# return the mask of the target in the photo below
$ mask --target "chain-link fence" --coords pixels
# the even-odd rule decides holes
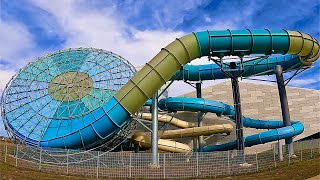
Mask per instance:
[[[294,155],[289,156],[288,149],[285,145],[281,147],[274,143],[270,148],[263,152],[257,153],[248,153],[234,150],[230,151],[205,153],[203,152],[189,154],[167,153],[160,153],[158,157],[159,159],[159,166],[154,166],[150,165],[152,158],[150,153],[114,152],[91,151],[57,150],[53,152],[31,148],[24,145],[13,144],[4,142],[0,150],[0,161],[18,167],[52,173],[74,175],[88,177],[131,178],[154,178],[158,179],[165,178],[171,179],[176,178],[207,177],[214,177],[227,176],[257,172],[281,166],[288,166],[296,162],[302,161],[320,156],[320,140],[310,140],[312,141],[294,142]]]

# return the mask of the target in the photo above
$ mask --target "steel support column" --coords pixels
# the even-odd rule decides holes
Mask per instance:
[[[281,65],[277,65],[276,68],[276,76],[278,88],[280,100],[282,114],[283,120],[283,125],[286,126],[291,126],[289,109],[287,97],[284,80],[283,76],[282,69]],[[290,156],[294,154],[293,149],[292,138],[287,138],[286,140],[285,138],[285,143]]]
[[[152,153],[152,165],[159,166],[158,153],[158,91],[153,95],[152,100],[152,135],[152,140],[151,145],[152,145],[151,149]]]
[[[192,141],[193,147],[193,152],[197,152],[198,150],[198,138],[194,137],[193,137]]]
[[[238,78],[236,77],[232,77],[231,80],[232,84],[233,98],[234,103],[235,117],[234,117],[236,125],[236,134],[237,138],[236,140],[237,142],[238,158],[239,163],[245,163],[244,156],[244,147],[243,128],[242,114],[241,110],[240,93],[239,89]]]
[[[140,149],[138,144],[134,144],[134,151],[135,153],[139,153],[139,149]]]
[[[243,132],[243,126],[242,115],[240,97],[240,93],[239,89],[238,78],[231,78],[233,94],[234,107],[235,113],[235,117],[234,117],[236,125],[237,146],[237,150],[244,150]]]
[[[196,82],[196,90],[197,98],[202,98],[201,83],[202,82],[198,82],[197,84]],[[203,112],[199,111],[198,112],[197,116],[198,122],[198,127],[202,127],[202,123],[203,125],[202,120]],[[198,151],[201,152],[202,150],[203,143],[204,139],[203,141],[203,136],[199,136],[198,139]]]

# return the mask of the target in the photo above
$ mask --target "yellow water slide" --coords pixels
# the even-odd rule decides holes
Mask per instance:
[[[207,125],[200,127],[196,127],[198,124],[194,123],[181,120],[177,118],[167,115],[158,115],[158,121],[160,122],[169,123],[173,125],[182,129],[173,130],[159,131],[158,149],[164,151],[180,153],[188,153],[192,152],[192,148],[186,144],[185,144],[171,140],[166,139],[179,138],[186,138],[191,137],[206,136],[214,134],[229,133],[233,130],[233,126],[230,124]],[[151,132],[135,132],[132,137],[132,142],[135,144],[145,148],[151,148]],[[141,118],[147,120],[151,120],[151,113],[142,113]]]

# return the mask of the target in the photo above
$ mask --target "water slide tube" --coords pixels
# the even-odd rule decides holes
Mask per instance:
[[[246,127],[260,129],[274,129],[272,130],[248,136],[244,138],[244,143],[247,148],[254,145],[261,144],[273,141],[284,139],[295,136],[303,132],[304,128],[302,124],[297,121],[293,121],[291,126],[283,127],[283,120],[276,121],[260,120],[248,118],[243,116],[243,125]],[[173,98],[168,98],[160,100],[159,104],[159,108],[164,110],[171,111],[191,111],[196,112],[198,111],[215,113],[219,116],[223,115],[230,117],[231,120],[234,120],[235,112],[233,106],[228,105],[223,103],[210,100],[206,100],[201,98],[190,98],[177,97]],[[211,151],[228,150],[236,148],[236,140],[224,144],[204,146],[202,150],[206,152]]]
[[[231,124],[209,125],[205,125],[201,127],[197,127],[197,124],[181,120],[177,118],[167,115],[159,115],[158,121],[162,122],[169,123],[175,126],[183,129],[172,130],[160,131],[157,133],[159,134],[158,149],[164,151],[182,153],[189,153],[193,151],[188,145],[171,140],[166,140],[164,139],[180,138],[204,136],[215,134],[225,133],[229,133],[233,130],[233,126]],[[151,148],[151,132],[135,132],[131,138],[134,144],[141,146],[139,147]],[[151,121],[151,113],[142,113],[141,116],[142,119],[149,120]]]
[[[299,122],[292,122],[293,129],[288,130],[278,129],[283,127],[283,121],[269,121],[252,119],[247,117],[243,117],[243,122],[245,127],[260,129],[276,129],[276,131],[270,131],[247,137],[245,137],[245,146],[249,147],[253,145],[260,144],[295,136],[303,132],[303,125]],[[167,99],[162,99],[159,107],[163,110],[170,111],[192,111],[196,112],[199,111],[215,113],[215,114],[229,116],[234,121],[234,111],[232,106],[218,102],[208,100],[193,98],[169,98]],[[184,68],[176,73],[175,80],[194,81],[199,81],[228,78],[220,69],[220,67],[216,64],[208,64],[206,65],[185,65]],[[289,71],[300,65],[299,56],[287,55],[285,56],[272,57],[264,59],[258,59],[258,62],[252,62],[252,61],[245,63],[245,76],[251,70],[251,75],[260,75],[273,74],[274,70],[267,72],[262,69],[259,69],[259,66],[263,66],[267,63],[273,68],[280,63],[285,71]],[[187,122],[167,115],[159,116],[159,122],[169,122],[173,125],[183,128],[191,127],[197,127],[196,123]],[[227,150],[236,148],[236,140],[225,144],[208,146],[204,147],[203,151],[208,151]],[[151,114],[143,113],[141,117],[142,119],[151,120]],[[151,101],[149,99],[144,105],[151,106]],[[205,134],[194,134],[194,136],[209,135],[209,133]],[[230,70],[228,64],[230,63],[226,63],[225,69]],[[133,136],[137,139],[138,133]],[[251,139],[258,140],[260,141],[249,141]],[[287,59],[292,59],[292,61],[287,61]],[[150,138],[150,136],[145,136],[145,138]],[[151,146],[149,145],[144,147],[148,148]],[[178,146],[181,144],[174,144]],[[284,134],[278,134],[280,133],[286,133]],[[144,145],[143,143],[138,145]]]
[[[158,132],[159,136],[158,145],[158,149],[164,151],[180,153],[188,153],[192,152],[192,149],[188,145],[171,140],[167,140],[167,139],[178,138],[195,137],[203,135],[208,135],[224,133],[231,133],[233,126],[229,124],[223,124],[219,125],[215,125],[199,127],[196,127],[184,129],[171,130],[161,131]],[[134,144],[136,144],[140,146],[140,147],[151,148],[151,133],[149,132],[135,132],[131,138]]]
[[[39,145],[43,147],[66,148],[89,148],[105,141],[110,138],[122,128],[128,121],[130,115],[134,115],[155,92],[174,76],[177,71],[183,66],[195,59],[205,56],[220,57],[232,55],[238,56],[254,54],[264,54],[268,55],[277,54],[289,54],[294,55],[283,58],[273,59],[273,62],[264,61],[264,64],[259,65],[257,70],[256,68],[245,69],[245,75],[249,76],[253,75],[257,72],[263,72],[272,70],[277,63],[284,64],[285,70],[297,68],[300,66],[311,66],[313,62],[317,60],[320,54],[318,41],[309,35],[297,31],[277,30],[250,30],[204,31],[190,34],[177,39],[165,47],[132,78],[107,102],[101,108],[94,110],[95,121],[67,136],[53,138],[40,141]],[[85,118],[93,118],[91,117],[82,117]]]
[[[159,115],[158,117],[158,121],[161,122],[165,123],[169,123],[174,126],[180,128],[187,128],[198,127],[198,125],[197,123],[189,122],[185,121],[169,115]],[[152,114],[150,113],[142,113],[140,117],[145,120],[152,121]],[[209,125],[204,125],[207,126]]]

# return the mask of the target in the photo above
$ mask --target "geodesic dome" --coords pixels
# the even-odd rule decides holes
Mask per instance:
[[[68,49],[59,51],[40,57],[23,68],[9,81],[3,93],[1,106],[2,110],[2,116],[6,129],[10,135],[23,142],[35,146],[41,146],[40,142],[61,138],[64,143],[71,140],[62,138],[79,131],[97,120],[93,113],[103,106],[136,72],[135,68],[127,61],[123,58],[111,52],[90,48],[80,48],[78,49]],[[82,146],[66,147],[64,148],[82,148],[86,149],[114,140],[116,136],[122,134],[118,132],[94,144],[88,144],[82,143]],[[119,132],[129,126],[128,124],[119,128]],[[81,138],[86,138],[87,134],[82,132]],[[127,122],[132,124],[132,121]]]

